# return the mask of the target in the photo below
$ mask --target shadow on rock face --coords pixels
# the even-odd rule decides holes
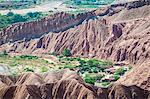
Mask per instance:
[[[17,77],[2,75],[0,77],[0,99],[148,99],[149,92],[140,88],[136,86],[135,86],[113,85],[112,87],[108,88],[102,88],[91,85],[85,83],[80,76],[76,73],[67,69],[68,70],[57,71],[51,72],[44,74],[39,74],[31,73],[23,74]]]
[[[109,92],[109,97],[107,98],[112,99],[149,99],[148,96],[149,96],[149,92],[140,88],[136,86],[130,86],[126,87],[128,86],[118,85],[114,85],[111,89],[110,94]]]

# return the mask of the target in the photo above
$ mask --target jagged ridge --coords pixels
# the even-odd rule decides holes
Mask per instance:
[[[53,15],[51,15],[45,18],[35,21],[24,23],[17,23],[10,26],[9,26],[1,31],[0,32],[0,45],[9,42],[13,42],[19,40],[29,40],[35,38],[37,38],[49,32],[59,32],[67,30],[67,29],[75,26],[80,24],[86,19],[88,19],[93,16],[93,14],[89,12],[90,13],[78,14],[77,16],[69,14],[62,12],[61,13],[57,13]]]
[[[138,87],[134,86],[130,86],[116,85],[107,89],[108,88],[100,88],[90,85],[85,84],[81,78],[76,73],[69,70],[62,70],[64,71],[51,72],[44,74],[32,74],[34,73],[24,74],[17,77],[0,75],[0,80],[1,78],[0,84],[1,82],[0,89],[0,97],[3,99],[51,99],[49,98],[54,99],[119,99],[117,98],[126,99],[148,99],[149,92],[145,90],[143,90]]]

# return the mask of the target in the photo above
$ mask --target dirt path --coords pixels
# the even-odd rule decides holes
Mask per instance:
[[[44,54],[31,54],[29,55],[40,57],[40,58],[45,60],[49,62],[50,63],[57,63],[58,62],[58,58],[52,55]],[[29,54],[16,53],[10,53],[8,54],[13,57],[16,56],[27,55]]]

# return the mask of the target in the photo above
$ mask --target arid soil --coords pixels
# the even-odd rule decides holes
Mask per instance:
[[[141,89],[135,86],[128,86],[128,87],[121,85],[116,85],[111,88],[105,89],[100,88],[85,84],[84,83],[82,79],[76,73],[69,70],[65,70],[63,71],[57,71],[44,74],[33,74],[33,73],[21,75],[17,77],[15,77],[0,75],[1,81],[0,91],[0,95],[2,99],[121,99],[147,99],[148,95],[149,95],[148,91],[144,90]]]
[[[150,15],[150,6],[148,6],[149,2],[141,2],[141,0],[139,4],[136,2],[132,4],[114,5],[112,7],[101,10],[95,10],[95,11],[75,16],[63,13],[59,13],[39,21],[26,23],[21,23],[13,25],[1,31],[1,44],[8,43],[1,46],[1,50],[5,49],[9,52],[14,52],[25,53],[23,52],[32,53],[47,53],[54,52],[61,53],[65,48],[69,48],[73,54],[75,56],[94,57],[102,59],[106,59],[114,61],[126,61],[132,64],[140,64],[144,62],[149,56],[149,34],[150,26],[149,28],[150,22],[149,23]],[[46,32],[51,31],[50,34]]]
[[[25,14],[29,12],[42,12],[55,11],[53,12],[57,11],[55,12],[62,11],[70,11],[74,9],[68,8],[66,6],[62,6],[63,0],[61,0],[51,1],[53,0],[46,2],[44,4],[33,6],[35,7],[20,9],[12,9],[11,12],[18,14]],[[1,15],[2,14],[5,14],[9,12],[11,10],[0,10]],[[58,9],[55,9],[56,8]]]
[[[87,57],[93,57],[101,59],[114,61],[121,62],[126,62],[133,65],[133,69],[118,81],[111,87],[107,89],[104,89],[85,84],[80,77],[76,74],[66,74],[66,72],[59,73],[37,74],[25,74],[14,78],[7,76],[1,76],[0,96],[4,99],[9,99],[8,97],[12,97],[10,99],[50,99],[47,97],[52,97],[52,99],[149,99],[149,93],[150,89],[149,85],[150,79],[149,67],[150,51],[150,0],[140,0],[129,3],[120,4],[112,5],[108,7],[96,10],[88,13],[75,16],[63,13],[59,13],[52,16],[35,22],[23,23],[16,24],[9,27],[0,32],[0,45],[1,43],[0,51],[7,50],[7,52],[24,53],[30,54],[31,53],[37,54],[42,53],[46,53],[55,52],[60,53],[66,48],[70,49],[74,56]]]

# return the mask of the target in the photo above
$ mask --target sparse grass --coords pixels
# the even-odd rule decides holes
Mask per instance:
[[[62,55],[68,57],[72,56],[72,54],[70,50],[68,49],[64,49],[64,52],[63,50]]]
[[[66,65],[65,64],[64,69],[68,68],[71,69],[75,68],[75,66],[71,65]]]
[[[102,84],[101,82],[102,86],[106,87],[110,85],[110,82],[102,82]]]
[[[47,68],[49,67],[43,66],[41,67],[40,68],[41,72],[44,73],[42,72],[46,72],[50,69]]]
[[[11,74],[15,76],[16,75],[26,72],[30,72],[41,73],[47,72],[51,70],[55,70],[66,69],[66,68],[77,71],[78,74],[83,78],[85,82],[90,84],[107,87],[110,85],[111,81],[103,80],[107,75],[111,75],[104,70],[113,67],[113,63],[108,61],[103,61],[95,59],[82,58],[66,57],[63,55],[55,56],[59,59],[57,61],[51,62],[50,60],[50,62],[43,58],[40,58],[36,56],[24,55],[12,57],[8,55],[2,55],[0,58],[0,63],[7,65],[11,70]],[[120,77],[121,76],[126,72],[125,68],[121,67],[123,68],[117,69],[113,76],[115,81],[117,81]]]
[[[23,55],[16,57],[19,59],[28,59],[29,60],[38,59],[38,57],[37,56],[27,55]],[[14,56],[14,58],[15,58],[15,57]]]
[[[86,83],[93,84],[94,85],[97,80],[101,80],[103,77],[103,75],[100,75],[95,73],[91,74],[92,73],[86,73],[83,78]]]
[[[59,54],[57,52],[54,52],[50,53],[50,55],[58,56]]]
[[[13,74],[18,74],[29,71],[33,71],[31,69],[31,67],[35,69],[34,72],[38,72],[38,67],[41,72],[45,72],[48,70],[45,68],[44,67],[50,68],[48,67],[53,67],[54,65],[55,64],[50,64],[48,61],[41,58],[39,58],[36,56],[26,56],[28,55],[24,56],[23,55],[21,56],[17,56],[13,57],[9,56],[4,56],[0,57],[0,63],[3,64],[7,65],[10,69],[10,70],[12,73]],[[23,68],[25,67],[30,67],[28,68]]]

